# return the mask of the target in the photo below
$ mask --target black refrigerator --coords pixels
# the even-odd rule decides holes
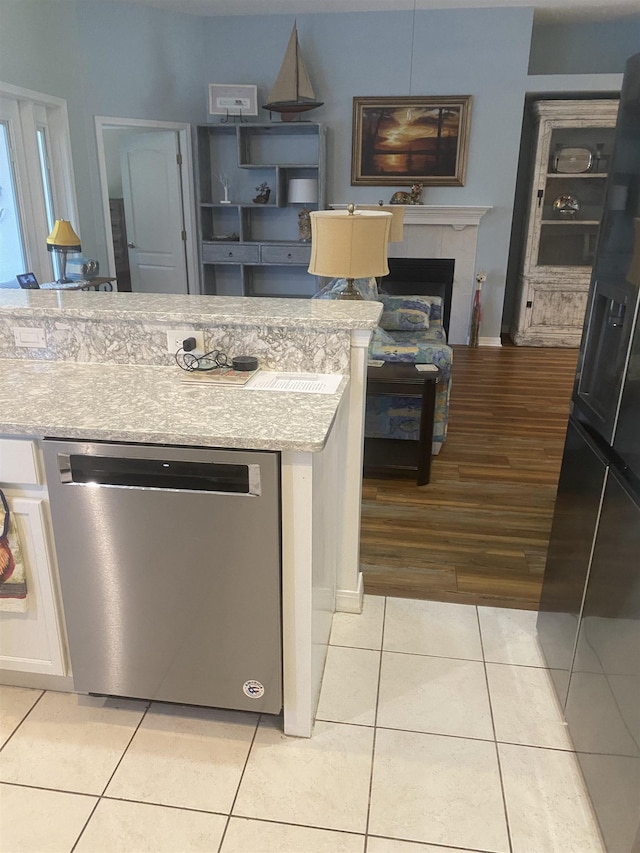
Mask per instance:
[[[640,847],[640,301],[640,57],[639,53],[627,61],[594,265],[576,374],[538,618],[538,636],[558,694],[608,853],[638,853]]]

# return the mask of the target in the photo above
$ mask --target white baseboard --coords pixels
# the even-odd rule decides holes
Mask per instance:
[[[479,347],[502,347],[501,337],[479,337],[478,341]]]
[[[358,590],[337,589],[336,594],[336,612],[358,613],[362,613],[364,590],[363,574],[359,571],[358,578]]]
[[[33,689],[52,690],[58,692],[74,692],[73,678],[70,676],[60,676],[48,674],[21,672],[6,670],[0,671],[0,684],[9,686],[24,687]]]

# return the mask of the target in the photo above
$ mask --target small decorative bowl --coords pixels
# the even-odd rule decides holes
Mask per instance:
[[[555,216],[564,219],[572,219],[576,217],[580,209],[580,203],[575,196],[568,194],[564,194],[557,197],[553,203],[553,211]]]

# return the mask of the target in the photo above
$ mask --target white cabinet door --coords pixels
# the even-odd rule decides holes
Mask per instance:
[[[157,132],[128,135],[121,144],[121,164],[125,217],[128,241],[131,287],[134,292],[187,293],[188,289],[184,235],[185,227],[182,206],[181,175],[178,132],[173,131]]]
[[[25,566],[27,589],[27,610],[23,612],[0,611],[0,669],[57,675],[65,675],[65,661],[63,635],[53,578],[53,569],[47,534],[47,522],[45,514],[46,501],[41,498],[12,497],[7,493],[8,502],[18,529]]]

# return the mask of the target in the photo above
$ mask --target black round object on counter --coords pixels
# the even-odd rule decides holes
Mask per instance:
[[[232,359],[232,366],[234,370],[241,371],[250,371],[258,369],[258,361],[256,357],[250,356],[237,356]]]

